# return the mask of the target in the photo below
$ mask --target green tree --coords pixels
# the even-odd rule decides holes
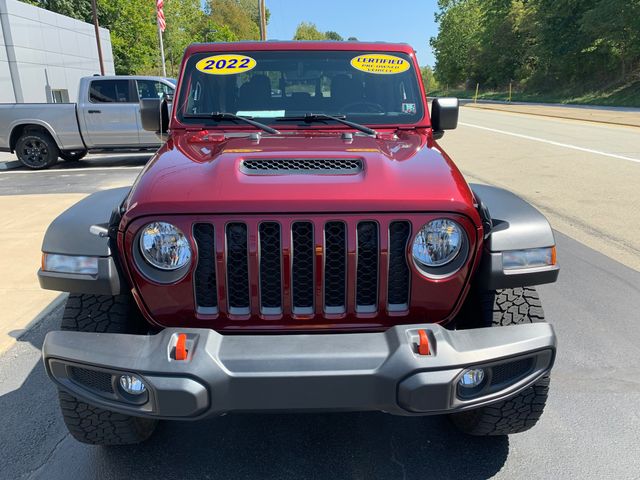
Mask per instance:
[[[439,26],[439,32],[437,36],[430,39],[430,44],[436,57],[435,72],[441,82],[453,85],[459,85],[473,78],[478,64],[477,59],[482,47],[481,43],[482,19],[481,0],[438,0],[439,11],[434,15]]]
[[[100,25],[110,30],[116,74],[159,73],[156,68],[159,63],[159,49],[156,22],[155,3],[144,0],[98,0],[98,12]]]
[[[215,25],[226,26],[238,40],[260,40],[260,35],[259,25],[257,22],[257,14],[247,7],[248,3],[244,0],[208,0],[207,7],[207,12],[210,18]]]
[[[618,63],[620,76],[624,79],[630,69],[640,58],[640,0],[599,0],[593,8],[583,14],[581,22],[581,30],[590,36],[590,44],[585,51],[590,52],[603,51],[607,57]]]
[[[427,96],[431,92],[440,89],[440,85],[435,76],[433,70],[430,66],[424,66],[420,68],[422,78]]]
[[[90,0],[22,0],[27,3],[74,18],[85,21],[91,21],[92,17],[91,3]]]
[[[166,1],[164,10],[167,26],[163,36],[167,66],[167,71],[170,76],[176,76],[184,52],[188,45],[195,42],[234,41],[238,39],[228,26],[215,24],[211,18],[201,7],[200,0],[182,0],[180,1]]]
[[[297,27],[296,31],[293,38],[295,40],[326,40],[327,38],[325,33],[318,30],[317,26],[313,23],[309,22],[301,22]]]
[[[342,36],[336,32],[334,31],[326,31],[325,34],[326,39],[331,40],[338,41],[342,41],[344,40]]]

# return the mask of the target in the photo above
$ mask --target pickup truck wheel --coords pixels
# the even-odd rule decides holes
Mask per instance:
[[[87,150],[78,150],[74,151],[59,151],[59,157],[63,160],[68,162],[72,162],[79,161],[87,155]]]
[[[549,375],[545,375],[534,384],[516,395],[506,400],[473,410],[453,414],[449,416],[453,424],[464,433],[477,436],[498,435],[506,435],[523,432],[533,427],[542,415],[548,395],[550,380]],[[499,327],[544,321],[544,314],[537,291],[532,287],[524,287],[479,293],[476,299],[476,306],[481,311],[480,326],[490,326]]]
[[[136,417],[107,410],[88,404],[64,391],[59,390],[59,401],[64,421],[71,435],[77,440],[84,443],[107,446],[135,444],[147,440],[153,433],[157,424],[157,420]],[[61,325],[61,330],[108,333],[141,333],[142,321],[130,295],[108,296],[80,294],[69,294]]]
[[[58,147],[55,142],[48,133],[37,131],[27,131],[17,140],[15,148],[16,156],[25,167],[36,170],[48,168],[57,162],[59,153]]]

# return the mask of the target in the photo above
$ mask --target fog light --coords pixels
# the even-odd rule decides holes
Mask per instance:
[[[119,380],[120,386],[124,392],[135,396],[140,395],[146,392],[146,387],[140,378],[134,375],[122,375]]]
[[[474,388],[480,385],[483,381],[485,377],[484,369],[479,368],[473,368],[464,372],[462,376],[459,381],[459,385],[464,388]]]

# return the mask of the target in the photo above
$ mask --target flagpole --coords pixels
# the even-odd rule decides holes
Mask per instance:
[[[162,33],[159,20],[158,22],[157,20],[157,25],[159,38],[160,50],[161,54],[162,72],[163,76],[166,77],[166,69],[165,58]]]
[[[160,50],[161,55],[162,71],[163,76],[166,77],[166,67],[164,49],[163,42],[163,38],[162,34],[166,26],[163,8],[164,4],[164,0],[156,0],[156,12],[157,16],[156,20],[158,31]]]

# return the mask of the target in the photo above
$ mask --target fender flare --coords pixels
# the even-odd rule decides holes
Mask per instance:
[[[58,149],[62,150],[63,148],[62,144],[58,136],[52,126],[48,123],[42,120],[36,119],[21,119],[12,123],[9,127],[9,135],[7,141],[7,145],[13,153],[15,145],[11,145],[11,140],[13,136],[16,129],[21,127],[36,126],[41,127],[46,130],[55,142],[58,148]],[[17,137],[16,140],[17,143]]]
[[[488,185],[470,184],[485,223],[485,235],[483,252],[477,276],[477,282],[481,289],[490,290],[528,286],[556,282],[559,272],[558,265],[507,272],[503,269],[502,252],[512,250],[522,250],[553,247],[556,245],[554,234],[550,224],[543,214],[523,199],[504,189]]]
[[[98,257],[98,271],[96,275],[66,273],[39,270],[38,275],[41,287],[46,289],[74,293],[116,295],[126,290],[127,281],[120,268],[117,249],[113,244],[112,238],[98,236],[90,232],[91,225],[109,225],[112,221],[112,216],[117,212],[127,196],[131,187],[123,187],[95,192],[72,206],[57,217],[46,230],[42,245],[42,253],[76,256]]]

